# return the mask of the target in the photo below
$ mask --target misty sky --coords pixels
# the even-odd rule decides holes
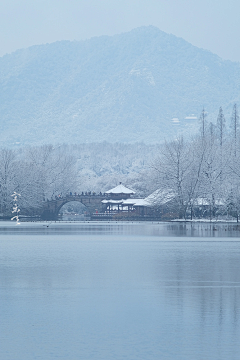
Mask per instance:
[[[183,38],[196,46],[210,50],[225,59],[240,61],[240,50],[238,37],[240,33],[240,0],[234,0],[103,0],[0,0],[0,56],[24,47],[60,40],[83,40],[94,36],[109,35],[124,32],[143,25],[153,25],[164,31]]]

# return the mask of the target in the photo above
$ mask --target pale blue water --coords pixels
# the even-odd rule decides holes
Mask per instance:
[[[0,223],[0,360],[48,360],[53,359],[76,360],[140,359],[193,360],[207,359],[216,360],[236,360],[240,358],[240,230],[236,225],[202,225],[162,224],[112,224],[108,223],[56,224],[22,224],[17,226],[9,223]]]

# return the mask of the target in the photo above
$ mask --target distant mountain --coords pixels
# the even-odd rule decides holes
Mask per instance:
[[[196,119],[204,106],[209,113],[209,118],[214,119],[220,106],[229,113],[234,102],[240,101],[240,64],[223,60],[210,52],[200,49],[177,37],[164,33],[153,26],[138,28],[127,33],[113,36],[103,36],[84,41],[63,41],[22,49],[0,58],[0,97],[1,145],[5,146],[18,142],[23,144],[96,142],[100,141],[121,142],[132,142],[143,141],[147,143],[155,143],[174,135],[181,129],[198,129],[198,123]],[[191,126],[186,126],[189,122]]]

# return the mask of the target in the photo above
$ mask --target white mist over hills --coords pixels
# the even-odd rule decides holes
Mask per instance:
[[[138,28],[127,33],[113,36],[102,36],[79,42],[62,41],[23,49],[0,58],[0,86],[1,97],[0,110],[1,132],[1,146],[10,146],[15,143],[35,145],[50,143],[86,143],[107,141],[112,142],[133,142],[157,143],[174,136],[180,131],[191,132],[198,129],[197,119],[204,105],[209,114],[208,119],[215,121],[220,106],[222,106],[226,114],[230,114],[234,103],[239,102],[240,92],[240,64],[223,60],[210,52],[198,48],[179,38],[165,33],[153,26]]]

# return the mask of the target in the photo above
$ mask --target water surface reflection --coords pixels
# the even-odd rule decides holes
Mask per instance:
[[[19,225],[9,221],[2,222],[0,224],[0,234],[43,234],[47,235],[58,234],[78,234],[87,235],[91,234],[120,235],[154,236],[166,236],[189,237],[216,237],[217,239],[220,237],[240,237],[240,226],[236,223],[209,223],[173,222],[108,222],[93,222],[95,221],[82,222],[23,222]]]
[[[238,360],[240,351],[240,243],[237,237],[238,230],[223,224],[214,225],[217,229],[207,229],[205,224],[124,224],[94,223],[77,225],[53,223],[46,229],[46,223],[13,225],[3,223],[0,232],[0,358],[5,360],[60,359],[68,360],[83,359],[99,360],[114,359],[135,359],[198,360],[202,359],[221,360]]]

